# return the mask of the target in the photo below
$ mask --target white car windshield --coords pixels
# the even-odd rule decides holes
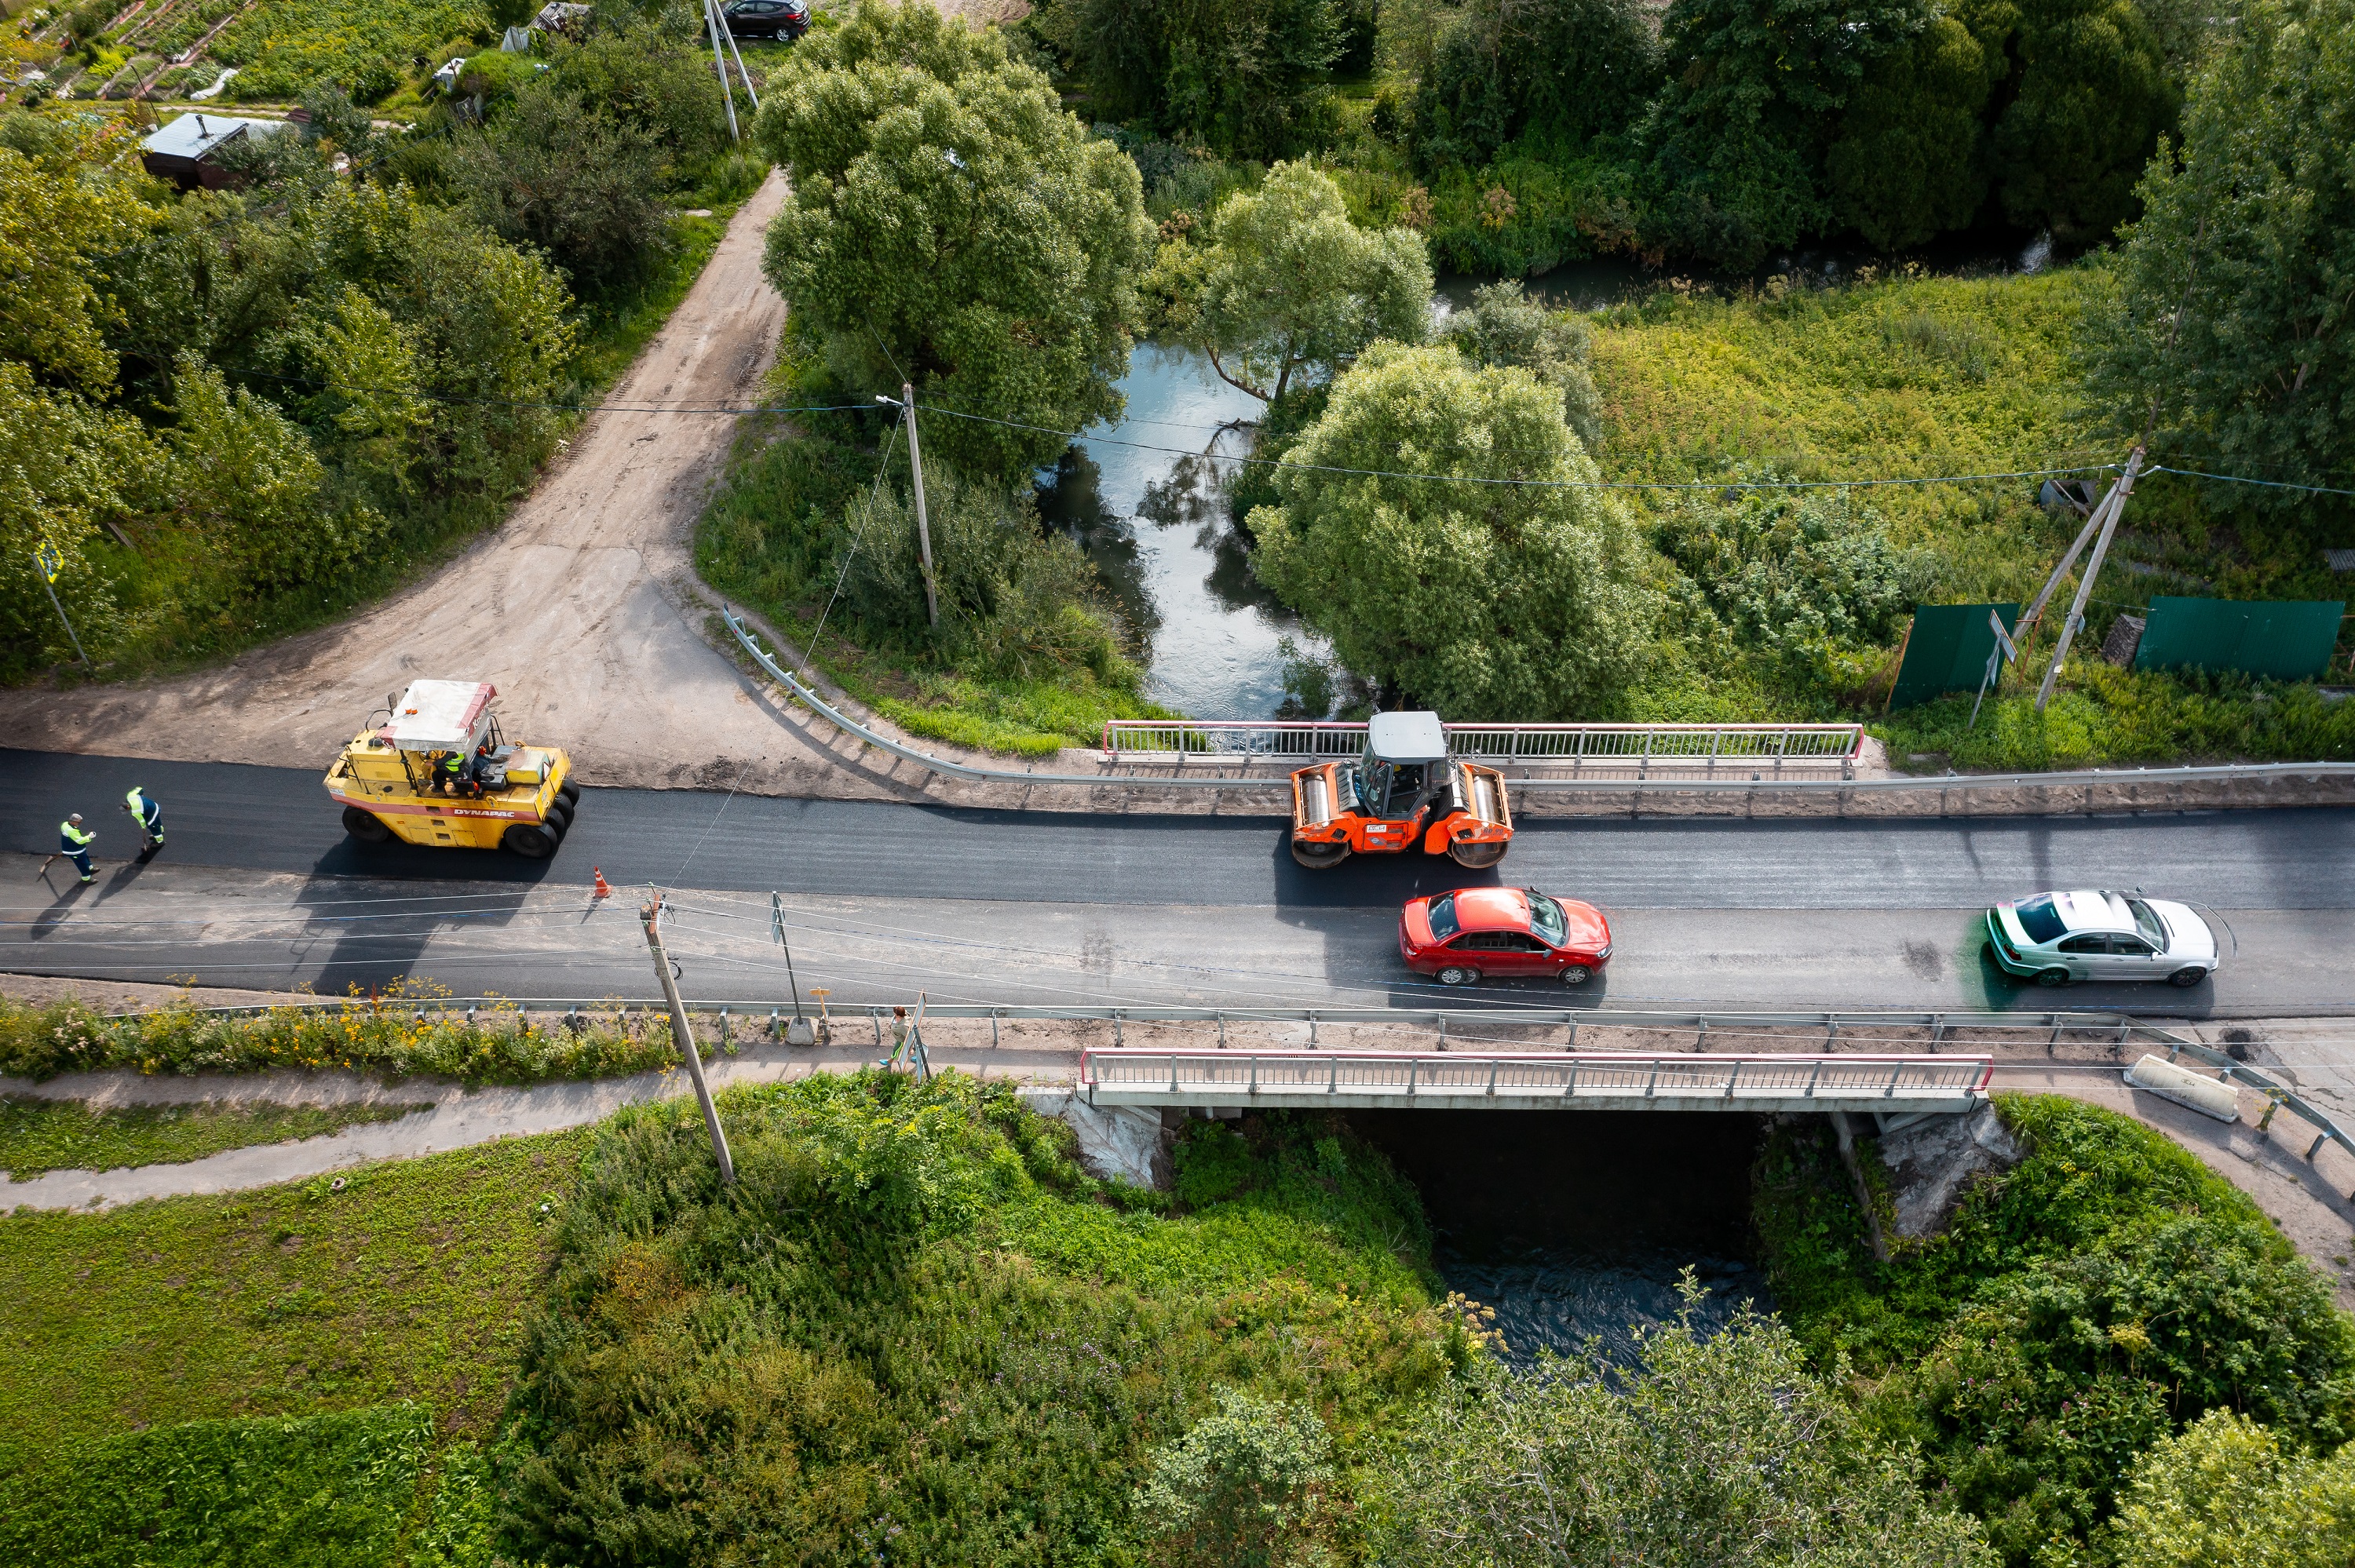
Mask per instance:
[[[2168,931],[2163,922],[2148,904],[2140,899],[2128,899],[2127,904],[2139,933],[2159,951],[2164,953],[2169,946]]]

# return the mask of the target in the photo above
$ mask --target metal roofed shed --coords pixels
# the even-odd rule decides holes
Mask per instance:
[[[241,138],[267,137],[289,129],[286,121],[241,118],[197,111],[180,115],[142,141],[142,163],[149,174],[186,188],[219,189],[238,182],[238,176],[217,160],[221,148]]]
[[[1369,754],[1382,760],[1401,764],[1428,763],[1443,760],[1449,755],[1444,731],[1434,712],[1402,712],[1374,715],[1369,725],[1368,747]]]
[[[392,711],[390,721],[377,731],[377,737],[403,751],[472,751],[487,726],[490,704],[497,693],[491,683],[421,679],[413,682]]]

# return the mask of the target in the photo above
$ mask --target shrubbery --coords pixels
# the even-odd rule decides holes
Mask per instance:
[[[698,1119],[667,1106],[625,1111],[603,1130],[565,1210],[547,1312],[533,1330],[513,1411],[528,1454],[507,1495],[509,1552],[552,1563],[772,1551],[803,1560],[1014,1563],[1126,1558],[1146,1535],[1220,1529],[1220,1494],[1260,1445],[1178,1441],[1223,1387],[1290,1404],[1345,1445],[1443,1378],[1466,1350],[1412,1264],[1427,1241],[1412,1192],[1365,1146],[1338,1134],[1317,1140],[1277,1118],[1252,1127],[1239,1182],[1192,1215],[1155,1216],[1080,1173],[1068,1128],[1024,1111],[1008,1085],[868,1073],[723,1095],[739,1183],[720,1192]],[[1269,1479],[1295,1494],[1316,1467],[1305,1451]],[[1169,1498],[1137,1513],[1131,1495],[1156,1469]]]
[[[72,1001],[36,1007],[0,998],[0,1073],[45,1079],[61,1073],[115,1068],[155,1075],[277,1069],[346,1069],[396,1077],[425,1073],[474,1084],[537,1082],[666,1069],[678,1065],[666,1021],[642,1012],[625,1022],[619,1011],[587,1015],[577,1031],[526,1019],[513,1010],[495,1009],[474,1022],[459,1013],[403,1008],[397,993],[379,1001],[357,999],[336,1006],[273,1008],[250,1015],[208,1012],[193,1006],[169,1005],[142,1013],[110,1018]]]
[[[1760,1163],[1756,1211],[1779,1307],[1821,1366],[1847,1359],[1867,1377],[1863,1411],[1869,1430],[1921,1446],[1930,1481],[1982,1520],[2007,1562],[2022,1565],[2102,1539],[2138,1458],[2169,1434],[2217,1409],[2261,1419],[2288,1440],[2334,1448],[2355,1431],[2355,1323],[2335,1307],[2330,1287],[2245,1197],[2159,1133],[2116,1115],[2059,1097],[1999,1097],[1998,1109],[2028,1151],[2019,1167],[1968,1192],[1944,1236],[1898,1247],[1889,1264],[1875,1263],[1828,1134],[1794,1129],[1778,1134]]]

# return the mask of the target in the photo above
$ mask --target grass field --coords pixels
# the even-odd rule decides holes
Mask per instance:
[[[419,1107],[406,1105],[317,1107],[206,1104],[123,1107],[92,1112],[83,1102],[0,1098],[0,1171],[19,1181],[57,1169],[108,1170],[152,1164],[186,1162],[229,1150],[301,1139],[366,1123],[395,1118]]]
[[[566,1132],[357,1170],[344,1177],[225,1197],[172,1198],[103,1213],[23,1213],[0,1219],[0,1470],[29,1465],[58,1446],[199,1419],[315,1414],[412,1399],[435,1411],[442,1436],[484,1434],[502,1406],[522,1338],[522,1316],[538,1291],[549,1240],[541,1206],[569,1188],[589,1135]]]

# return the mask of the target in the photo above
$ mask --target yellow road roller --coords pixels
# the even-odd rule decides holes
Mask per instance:
[[[412,844],[485,849],[502,848],[534,860],[552,855],[569,831],[580,797],[567,754],[559,748],[509,744],[492,708],[497,691],[488,683],[420,679],[375,715],[344,748],[325,776],[325,790],[343,806],[343,824],[352,838],[373,844],[397,838]]]

